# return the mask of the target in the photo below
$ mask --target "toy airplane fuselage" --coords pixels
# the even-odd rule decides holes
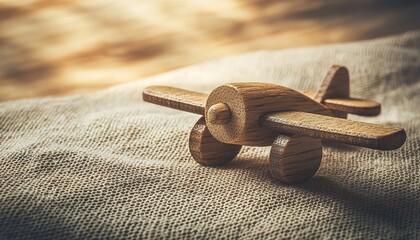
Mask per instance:
[[[369,116],[374,116],[380,114],[380,104],[372,101],[350,98],[349,93],[349,80],[347,68],[339,66],[333,66],[324,81],[321,87],[317,92],[304,94],[275,84],[248,82],[231,83],[216,88],[209,95],[202,93],[165,86],[151,86],[143,90],[143,99],[148,102],[204,116],[194,126],[190,135],[189,144],[190,151],[194,159],[202,165],[218,165],[226,163],[235,158],[242,146],[272,146],[269,159],[271,172],[273,176],[287,183],[294,183],[303,181],[313,176],[318,169],[322,158],[322,149],[321,140],[327,140],[380,150],[395,150],[404,144],[406,137],[405,130],[394,127],[353,121],[345,119],[348,113]]]

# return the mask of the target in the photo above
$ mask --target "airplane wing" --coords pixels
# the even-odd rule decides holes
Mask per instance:
[[[404,129],[390,126],[368,123],[333,117],[326,116],[303,112],[288,111],[282,112],[272,113],[262,116],[260,120],[260,124],[266,127],[287,135],[301,135],[358,146],[381,150],[392,150],[400,147],[405,143],[406,135]]]
[[[177,88],[173,87],[163,86],[151,86],[144,89],[142,95],[144,101],[153,103],[159,105],[169,107],[175,109],[197,114],[204,115],[206,101],[208,96],[207,94]]]

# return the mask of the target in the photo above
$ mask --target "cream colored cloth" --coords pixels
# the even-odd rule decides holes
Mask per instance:
[[[76,96],[22,100],[0,104],[0,239],[76,238],[117,239],[223,239],[336,238],[341,239],[356,238],[363,239],[382,238],[391,239],[420,238],[420,173],[419,169],[420,127],[420,32],[411,32],[402,35],[370,41],[277,51],[263,51],[225,58],[171,72],[99,92]],[[165,84],[193,90],[208,92],[218,85],[235,81],[251,81],[272,82],[300,90],[313,89],[319,86],[329,68],[333,64],[346,65],[351,73],[351,96],[373,99],[382,103],[382,114],[375,118],[356,118],[361,120],[398,126],[407,129],[408,140],[400,150],[386,152],[353,147],[325,147],[322,165],[315,177],[303,184],[290,186],[277,182],[270,177],[268,165],[268,148],[244,148],[236,159],[226,166],[217,168],[201,166],[194,162],[188,151],[188,134],[199,116],[141,102],[141,91],[146,85]]]

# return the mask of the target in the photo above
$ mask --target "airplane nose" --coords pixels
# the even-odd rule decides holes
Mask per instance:
[[[213,105],[208,109],[207,116],[210,123],[217,125],[221,125],[229,123],[231,118],[231,112],[229,106],[223,103],[218,103]]]
[[[300,111],[326,115],[332,115],[331,111],[321,104],[313,100],[294,90],[275,84],[256,82],[243,82],[241,83],[231,83],[218,87],[211,92],[208,97],[205,106],[205,120],[210,132],[218,141],[229,144],[252,146],[268,146],[272,144],[278,133],[260,125],[260,117],[268,113],[286,111]]]

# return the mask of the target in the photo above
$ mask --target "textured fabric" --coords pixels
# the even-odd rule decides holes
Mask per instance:
[[[313,238],[420,238],[420,173],[419,169],[420,125],[420,32],[411,32],[402,35],[370,41],[268,52],[264,51],[225,58],[163,74],[147,79],[90,94],[57,98],[46,98],[0,103],[0,239],[74,238],[129,239],[183,238],[188,239],[242,238],[246,239]],[[342,64],[350,69],[352,96],[368,98],[382,103],[382,115],[374,118],[350,117],[359,120],[404,127],[409,138],[403,147],[395,151],[379,151],[342,145],[324,148],[324,156],[320,169],[312,179],[300,185],[288,186],[275,181],[270,177],[268,165],[268,148],[244,148],[236,159],[226,166],[216,168],[200,166],[194,162],[188,151],[188,134],[199,116],[142,102],[140,92],[146,85],[166,84],[209,93],[217,85],[235,81],[258,81],[271,82],[301,90],[317,88],[332,64]]]

